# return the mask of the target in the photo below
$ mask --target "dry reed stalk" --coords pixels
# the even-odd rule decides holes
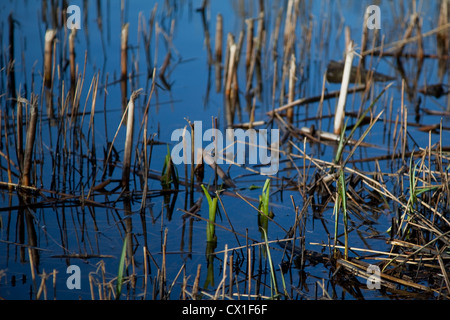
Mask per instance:
[[[351,31],[349,27],[347,26],[346,26],[344,31],[345,43],[345,48],[348,48],[350,44],[351,40]],[[347,49],[346,50],[347,52]],[[346,52],[345,53],[346,55]]]
[[[31,273],[32,279],[33,284],[36,289],[36,279],[35,268],[34,255],[33,255],[31,247],[26,248],[28,249],[29,261]]]
[[[164,231],[164,236],[162,248],[162,262],[160,275],[159,280],[160,294],[160,298],[163,299],[165,298],[165,294],[166,274],[166,258],[167,242],[167,238],[168,230],[167,227]]]
[[[222,292],[222,300],[226,299],[225,298],[225,289],[226,285],[225,285],[227,274],[228,249],[228,245],[226,244],[225,243],[224,255],[223,266],[222,279],[216,289],[216,291],[213,297],[213,300],[217,300],[221,290]]]
[[[8,79],[8,89],[9,93],[13,99],[16,97],[15,78],[15,68],[14,49],[15,45],[14,44],[14,26],[15,20],[12,15],[12,13],[11,12],[8,16],[9,30],[9,58],[7,71]]]
[[[251,288],[252,272],[251,256],[251,248],[247,247],[247,258],[248,264],[247,266],[248,270],[247,278],[248,280],[247,293],[250,297],[251,292]]]
[[[222,284],[222,300],[224,300],[225,292],[225,284],[227,273],[227,269],[228,251],[228,244],[225,244],[224,262],[223,269],[223,277],[221,282]]]
[[[44,293],[44,300],[47,300],[47,292],[46,281],[48,277],[48,276],[45,272],[45,270],[43,270],[43,273],[39,275],[41,277],[41,281],[39,289],[36,296],[36,300],[39,300],[42,293]]]
[[[134,102],[138,95],[141,93],[142,89],[133,92],[131,96],[126,110],[127,114],[127,128],[125,144],[124,157],[123,161],[122,182],[122,187],[126,190],[130,189],[129,188],[130,168],[131,162],[132,148],[133,144],[134,124],[134,112],[135,106]]]
[[[415,36],[407,39],[398,40],[391,43],[385,44],[383,43],[379,46],[368,50],[360,53],[363,55],[376,54],[382,53],[384,57],[385,56],[396,56],[399,48],[406,45],[406,44],[414,42],[419,40],[419,36]],[[420,37],[425,38],[431,36],[444,30],[448,30],[450,26],[450,22],[445,24],[444,24],[422,34]]]
[[[199,264],[197,268],[197,273],[194,282],[192,292],[192,298],[195,300],[197,300],[198,289],[199,287],[199,283],[201,271],[201,264]]]
[[[8,143],[5,143],[6,151],[6,156],[4,153],[0,151],[0,155],[6,159],[7,161],[7,167],[8,183],[5,184],[8,186],[8,190],[12,190],[14,188],[14,184],[12,182],[12,178],[11,165],[15,166],[14,165],[14,164],[10,158],[9,153],[9,148]],[[8,137],[7,130],[5,129],[4,133],[5,141],[8,141]],[[6,121],[7,121],[5,117],[4,119],[5,127],[6,129],[7,127]],[[0,116],[1,114],[1,109],[0,111]],[[19,167],[18,170],[20,171]]]
[[[92,272],[90,272],[88,276],[89,282],[90,292],[91,296],[91,300],[93,301],[95,300],[94,287],[94,283],[93,285],[94,278]]]
[[[26,143],[24,155],[24,159],[22,175],[21,179],[22,179],[21,183],[25,186],[30,186],[30,174],[32,163],[32,157],[35,138],[36,130],[36,126],[38,114],[37,105],[37,97],[32,93],[31,100],[31,105],[30,120],[29,125],[27,129],[26,139]]]
[[[405,85],[405,81],[403,78],[402,82],[401,103],[401,111],[402,119],[401,117],[403,131],[402,132],[402,159],[403,164],[405,160],[406,145],[407,143],[407,117],[408,111],[406,107],[405,109],[404,98]]]
[[[260,12],[258,19],[257,17],[258,23],[257,32],[256,36],[253,40],[253,44],[252,49],[249,70],[248,68],[247,74],[246,93],[249,93],[252,85],[252,81],[253,75],[256,69],[257,85],[257,90],[258,96],[260,92],[262,84],[261,81],[260,67],[261,55],[261,48],[263,40],[264,28],[264,12]]]
[[[99,73],[97,73],[97,74],[93,79],[93,91],[92,98],[91,111],[90,118],[89,127],[88,131],[92,129],[92,148],[94,151],[94,155],[95,153],[95,136],[94,123],[94,119],[96,103],[98,87],[99,77]]]
[[[354,42],[350,41],[346,49],[346,55],[344,68],[342,81],[340,91],[339,98],[335,114],[334,129],[334,133],[338,135],[341,133],[342,127],[344,123],[345,113],[345,107],[350,76],[352,64],[354,53],[353,43]]]
[[[444,276],[444,280],[447,288],[447,291],[450,292],[450,283],[449,276],[444,264],[441,253],[445,250],[445,247],[439,251],[439,252],[437,256],[438,258],[439,265],[441,269],[442,275]]]
[[[220,12],[217,16],[216,20],[216,24],[215,47],[215,63],[216,85],[216,92],[220,92],[222,84],[222,59],[223,43],[222,45],[223,39],[223,18]]]
[[[17,137],[16,148],[18,164],[21,171],[23,167],[23,107],[21,98],[19,96],[17,103]]]
[[[69,37],[69,50],[70,70],[70,84],[71,90],[74,90],[76,82],[76,74],[75,53],[75,44],[76,28],[73,28]]]
[[[143,247],[143,249],[144,271],[143,288],[144,294],[143,299],[146,300],[147,288],[148,269],[147,262],[147,248],[145,244]]]
[[[406,31],[405,32],[403,39],[403,41],[400,45],[396,53],[396,56],[399,57],[402,55],[403,51],[404,48],[406,44],[406,40],[410,39],[414,28],[419,21],[419,16],[417,13],[413,13],[415,14],[412,14],[410,19],[410,23]]]
[[[278,57],[278,48],[277,50],[279,40],[281,25],[282,18],[283,14],[283,12],[282,8],[280,8],[275,22],[275,26],[272,35],[272,58],[275,62],[276,61]]]
[[[296,71],[296,61],[294,53],[293,55],[292,53],[290,61],[289,76],[288,99],[288,103],[292,103],[294,101],[295,91]],[[292,124],[294,115],[293,108],[289,108],[287,111],[287,119],[289,124]]]
[[[417,18],[416,23],[416,30],[418,38],[417,44],[418,43],[417,53],[417,57],[418,61],[417,60],[418,66],[418,70],[420,70],[423,63],[424,55],[425,57],[423,45],[423,40],[421,28],[421,22],[420,18]]]
[[[229,272],[229,291],[228,295],[231,296],[233,295],[233,289],[232,291],[233,285],[233,279],[234,281],[233,272],[233,260],[234,255],[233,254],[230,256],[229,263],[229,267],[230,265]],[[238,291],[239,293],[239,290]]]
[[[54,41],[57,33],[57,31],[52,29],[48,29],[50,30],[47,30],[45,36],[44,57],[44,83],[45,87],[49,88],[51,87],[52,73],[53,48]]]
[[[78,112],[81,95],[84,84],[86,71],[87,59],[87,51],[85,51],[85,56],[83,70],[82,76],[77,79],[75,89],[73,93],[72,101],[71,120],[71,122],[74,122],[78,115],[77,114]]]
[[[144,170],[144,177],[149,177],[148,175],[151,159],[153,148],[151,145],[149,156],[147,153],[147,148],[148,140],[147,135],[148,125],[149,111],[150,103],[155,87],[154,75],[152,78],[153,79],[150,93],[148,99],[147,105],[144,112],[143,123],[144,127],[143,134]],[[146,178],[144,180],[143,195],[141,205],[141,211],[146,207],[146,203],[148,188],[148,179]],[[155,68],[153,70],[153,76],[156,72]],[[142,127],[142,122],[141,125]]]
[[[186,300],[186,293],[187,283],[188,277],[186,277],[186,273],[184,269],[183,280],[181,291],[181,300]]]
[[[261,63],[262,59],[261,55],[262,51],[262,46],[265,39],[265,21],[264,23],[265,16],[264,11],[260,11],[258,24],[257,31],[255,53],[254,60],[253,60],[256,79],[256,92],[258,99],[261,99],[262,89],[262,72]]]
[[[245,59],[246,71],[247,79],[248,79],[253,49],[253,44],[254,24],[254,19],[246,19],[245,21],[247,29],[246,50],[246,55]]]
[[[57,272],[56,269],[53,269],[52,276],[53,274],[53,288],[54,296],[54,300],[56,300],[56,276]]]
[[[366,10],[364,17],[363,24],[362,35],[361,44],[361,48],[360,52],[362,53],[366,51],[367,47],[368,37],[368,30],[367,23],[369,16],[369,12]],[[365,66],[365,55],[361,55],[361,58],[359,62],[359,67],[362,68],[360,67],[364,68]]]
[[[284,31],[284,40],[283,47],[286,49],[284,50],[289,49],[289,39],[291,38],[292,34],[291,35],[292,29],[292,24],[293,10],[294,0],[289,0],[287,5],[285,22]]]
[[[281,25],[282,15],[282,8],[280,8],[280,9],[277,16],[275,24],[275,27],[272,34],[273,43],[272,48],[272,56],[274,73],[272,87],[272,104],[274,107],[275,103],[276,90],[278,86],[278,50],[277,50],[279,39]]]
[[[445,58],[449,51],[450,47],[450,31],[444,29],[436,34],[437,50],[437,55],[439,59],[438,64],[439,64],[438,73],[439,78],[442,80],[445,75],[445,71],[448,70],[448,62]],[[441,27],[445,25],[449,20],[449,5],[448,1],[442,1],[441,4],[440,13],[438,22],[438,26]],[[450,99],[448,99],[449,107],[450,105]]]
[[[129,27],[129,23],[127,23],[122,27],[121,36],[121,81],[122,101],[122,105],[123,109],[125,109],[127,104],[127,75],[128,47],[128,39]]]
[[[235,43],[233,42],[230,46],[230,50],[228,66],[226,83],[225,90],[225,97],[230,98],[232,91],[232,83],[234,78],[234,74],[236,58],[236,53],[237,47]]]
[[[237,93],[239,89],[238,86],[238,75],[237,77],[238,72],[239,71],[237,71],[240,59],[241,53],[242,50],[245,37],[245,31],[243,30],[241,30],[239,36],[238,42],[237,43],[235,59],[235,66],[234,77],[233,81],[234,87],[235,92]]]
[[[280,105],[284,104],[285,94],[285,81],[287,77],[289,81],[289,75],[290,71],[289,69],[290,63],[289,59],[294,52],[295,34],[296,22],[297,20],[294,8],[294,0],[290,0],[287,7],[284,27],[283,48],[282,75],[281,74],[280,100]]]

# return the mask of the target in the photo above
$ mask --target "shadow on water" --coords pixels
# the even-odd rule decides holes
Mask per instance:
[[[66,22],[78,13],[67,11],[68,2],[42,1],[38,3],[22,1],[2,3],[0,78],[0,281],[2,299],[449,299],[450,222],[448,122],[450,114],[449,83],[449,6],[447,0],[422,3],[416,7],[408,1],[383,3],[367,13],[368,2],[346,1],[199,1],[83,1],[79,13],[80,30],[67,28]],[[371,28],[379,8],[382,28]],[[267,133],[278,129],[279,139]]]

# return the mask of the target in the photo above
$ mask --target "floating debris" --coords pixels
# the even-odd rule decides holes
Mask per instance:
[[[445,95],[448,95],[450,92],[449,90],[445,90],[443,84],[436,84],[432,85],[427,85],[420,88],[419,87],[419,92],[425,95],[434,96],[432,97],[439,98]]]
[[[352,65],[350,76],[350,83],[360,83],[365,84],[368,78],[371,77],[373,81],[379,82],[383,82],[392,81],[396,78],[389,76],[373,71],[367,70],[361,68],[358,72],[358,67]],[[327,67],[326,74],[326,78],[328,82],[335,83],[341,83],[343,75],[345,63],[331,60]]]

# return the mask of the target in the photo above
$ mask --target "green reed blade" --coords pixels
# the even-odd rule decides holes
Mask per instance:
[[[116,300],[120,299],[121,292],[122,290],[123,278],[123,274],[124,270],[126,253],[127,241],[127,235],[124,240],[124,241],[120,258],[119,265],[117,280],[116,287]]]

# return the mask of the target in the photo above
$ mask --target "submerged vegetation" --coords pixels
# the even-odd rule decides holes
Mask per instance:
[[[22,27],[15,5],[1,29],[0,102],[0,298],[41,299],[310,299],[450,299],[450,145],[448,139],[450,109],[449,84],[450,8],[446,0],[417,5],[411,1],[383,4],[383,29],[367,29],[368,16],[359,1],[343,1],[356,7],[361,26],[354,26],[336,5],[317,7],[317,1],[231,1],[220,5],[212,1],[160,1],[140,12],[131,1],[84,3],[98,11],[94,23],[88,7],[83,8],[82,30],[67,30],[65,2],[43,1],[37,5],[40,37]],[[211,123],[211,128],[280,129],[279,172],[269,176],[260,175],[259,164],[196,162],[194,120]],[[184,126],[184,149],[192,152],[180,166],[171,159],[171,131]],[[81,265],[82,292],[67,289],[66,267]],[[213,158],[226,159],[229,146],[212,150]],[[379,268],[378,287],[368,285]],[[266,152],[276,152],[268,143]],[[120,26],[110,24],[116,17]]]

